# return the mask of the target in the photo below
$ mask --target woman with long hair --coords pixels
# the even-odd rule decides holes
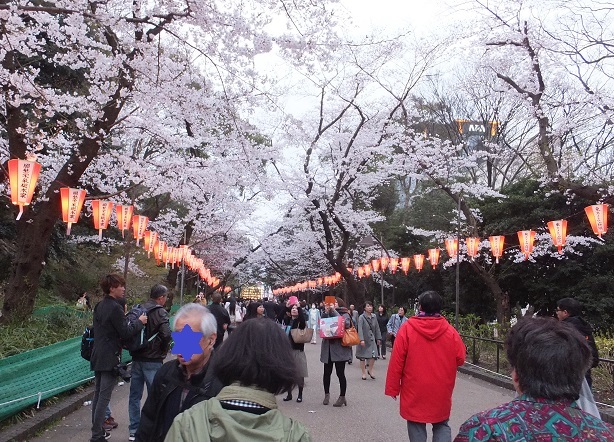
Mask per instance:
[[[386,359],[386,354],[387,332],[387,325],[389,318],[386,311],[386,307],[381,303],[378,307],[378,311],[376,314],[377,321],[380,329],[381,337],[381,342],[378,346],[379,355],[382,359]]]
[[[299,304],[295,304],[290,307],[290,318],[285,320],[284,325],[290,326],[289,327],[290,332],[289,337],[292,348],[296,366],[297,374],[301,379],[298,385],[298,395],[296,401],[300,403],[303,399],[302,396],[304,385],[304,378],[308,376],[307,362],[304,350],[304,343],[295,343],[292,337],[291,330],[296,329],[305,330],[307,326],[303,309],[299,307]],[[292,391],[291,389],[283,400],[288,401],[292,400]]]
[[[346,363],[352,358],[351,347],[345,347],[341,345],[342,338],[335,338],[333,339],[322,339],[320,361],[324,364],[323,383],[325,396],[323,401],[323,405],[328,405],[330,400],[330,385],[333,368],[334,366],[340,385],[340,396],[332,406],[340,407],[347,404],[346,398],[347,382],[345,375],[345,369]],[[344,325],[345,329],[350,328],[351,322],[350,318],[345,307],[339,308],[339,313],[335,308],[336,304],[328,304],[322,318],[335,317],[341,315],[344,317]]]

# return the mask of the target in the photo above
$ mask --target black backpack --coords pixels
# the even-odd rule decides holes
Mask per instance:
[[[80,352],[81,352],[81,357],[90,362],[92,354],[94,342],[94,330],[93,326],[86,326],[82,336]]]
[[[149,323],[143,327],[139,333],[129,339],[122,342],[124,348],[131,353],[140,351],[148,347],[149,343],[158,335],[158,331],[153,336],[149,336]],[[149,310],[140,304],[136,304],[126,313],[126,317],[128,324],[134,323],[139,320],[139,317],[144,314],[147,315],[152,311],[159,308],[164,308],[161,306],[157,305],[149,309]]]

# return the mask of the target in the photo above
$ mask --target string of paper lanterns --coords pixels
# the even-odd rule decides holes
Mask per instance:
[[[411,258],[407,257],[396,258],[382,257],[374,260],[369,263],[356,268],[356,275],[360,278],[369,277],[371,272],[388,271],[394,275],[400,262],[402,271],[407,275],[410,268]],[[598,204],[585,207],[585,212],[595,235],[600,238],[607,232],[608,224],[608,204]],[[333,285],[339,282],[341,276],[338,272],[333,275],[273,290],[274,294],[285,294],[326,285]],[[566,244],[567,226],[567,220],[548,221],[547,225],[554,245],[562,253],[562,247]],[[532,254],[536,232],[532,230],[517,231],[520,249],[526,260]],[[488,237],[492,255],[499,264],[499,258],[503,255],[505,236],[501,235]],[[472,260],[477,256],[480,243],[480,237],[466,237],[465,242],[467,254]],[[459,251],[457,238],[448,238],[443,242],[449,257],[454,258]],[[428,249],[427,258],[434,270],[438,264],[440,256],[440,248]],[[416,271],[422,271],[426,255],[417,254],[412,257]],[[352,274],[353,269],[347,268]]]
[[[144,248],[150,258],[152,251],[158,265],[164,264],[167,269],[169,262],[172,267],[183,262],[190,270],[198,274],[200,278],[210,286],[216,286],[220,284],[219,278],[213,277],[210,270],[205,267],[203,260],[196,257],[186,244],[179,247],[169,247],[166,242],[161,240],[158,233],[147,229],[149,220],[147,216],[133,214],[134,210],[133,205],[119,205],[109,201],[94,199],[91,203],[94,227],[99,233],[99,239],[102,239],[102,231],[108,228],[113,208],[115,208],[118,228],[125,239],[125,230],[132,228],[137,247],[140,243],[140,239],[144,239]],[[37,184],[42,165],[32,160],[10,159],[8,164],[11,198],[11,203],[20,207],[16,220],[20,219],[24,211],[24,207],[30,204]],[[70,235],[72,224],[77,223],[86,197],[86,190],[67,187],[61,187],[60,191],[63,222],[67,223],[67,235]],[[225,292],[231,291],[231,287],[225,287]]]

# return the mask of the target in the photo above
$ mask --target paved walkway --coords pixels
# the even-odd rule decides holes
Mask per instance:
[[[322,381],[323,366],[319,361],[320,346],[318,341],[318,345],[305,344],[310,378],[306,378],[306,385],[302,404],[295,401],[284,402],[278,397],[279,408],[288,416],[297,419],[308,427],[314,441],[389,441],[408,440],[405,421],[399,416],[399,403],[384,395],[385,376],[389,360],[377,360],[374,373],[377,379],[362,381],[358,360],[346,367],[346,375],[348,382],[347,407],[335,408],[332,403],[340,393],[336,376],[333,371],[331,386],[331,405],[322,405],[323,394]],[[453,398],[452,415],[450,421],[453,437],[457,433],[461,424],[472,414],[508,401],[513,398],[513,392],[459,373]],[[83,406],[31,441],[87,441],[90,435],[91,417],[91,407]],[[112,433],[111,441],[128,441],[128,407],[129,383],[116,388],[112,397],[111,405],[115,419],[121,424]]]

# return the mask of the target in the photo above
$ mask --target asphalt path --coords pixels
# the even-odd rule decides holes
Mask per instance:
[[[327,406],[321,405],[324,396],[322,384],[323,365],[319,362],[320,346],[319,340],[317,345],[306,344],[305,348],[308,364],[309,377],[307,378],[302,403],[296,403],[296,389],[294,393],[294,400],[287,402],[282,401],[282,396],[278,397],[279,408],[285,415],[300,421],[308,428],[314,441],[389,441],[408,440],[406,422],[399,416],[399,402],[384,395],[385,377],[389,359],[376,361],[374,372],[375,379],[362,380],[358,359],[346,367],[346,376],[348,383],[347,398],[348,406],[336,408],[332,406],[339,394],[339,385],[334,370],[331,382],[331,403]],[[457,378],[450,421],[453,438],[463,422],[474,413],[499,405],[512,399],[514,394],[510,391],[460,373]],[[91,406],[85,405],[69,415],[31,441],[89,441],[91,422]],[[111,441],[128,441],[128,408],[129,384],[123,384],[116,387],[112,396],[111,405],[114,418],[119,423],[119,427],[112,431]]]

